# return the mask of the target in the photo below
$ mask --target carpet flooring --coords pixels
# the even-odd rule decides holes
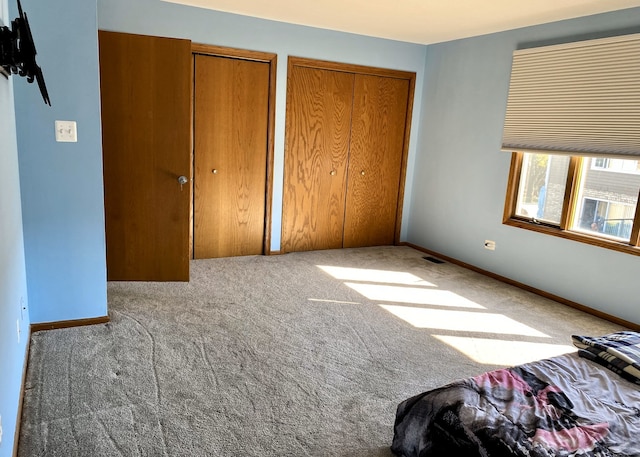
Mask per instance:
[[[618,326],[448,263],[436,264],[423,259],[424,254],[407,247],[378,247],[192,261],[190,283],[121,282],[108,284],[109,324],[38,332],[32,335],[19,444],[19,457],[38,456],[390,456],[395,408],[405,398],[459,378],[476,375],[486,370],[571,351],[571,333],[595,335],[620,330]]]

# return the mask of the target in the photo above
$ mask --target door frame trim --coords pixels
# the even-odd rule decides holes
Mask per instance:
[[[265,200],[265,221],[263,239],[263,255],[271,255],[272,201],[273,189],[274,145],[275,123],[276,87],[277,61],[277,54],[265,52],[196,43],[192,43],[192,79],[196,55],[205,55],[269,63],[268,123],[267,128],[267,154]],[[195,156],[194,151],[194,86],[192,83],[191,90],[192,115],[191,120],[191,153],[192,175],[195,176],[194,163]],[[194,258],[193,242],[194,232],[194,205],[195,191],[192,184],[191,196],[190,215],[191,232],[190,239],[190,258]]]
[[[404,200],[409,145],[416,80],[416,73],[414,72],[376,67],[372,67],[354,64],[320,60],[294,56],[289,56],[288,61],[287,92],[289,89],[289,76],[292,68],[296,66],[344,72],[356,74],[370,75],[395,78],[409,81],[409,89],[405,122],[405,128],[401,163],[400,180],[398,188],[397,206],[395,226],[394,245],[400,244],[400,239]]]

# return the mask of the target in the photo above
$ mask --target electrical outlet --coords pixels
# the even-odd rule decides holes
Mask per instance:
[[[20,324],[20,320],[18,320],[16,321],[17,327],[17,336],[18,344],[20,341],[20,337],[21,331]]]
[[[489,240],[485,240],[484,245],[485,249],[491,250],[495,250],[496,249],[496,245],[495,241]]]
[[[24,321],[24,313],[26,310],[25,302],[24,297],[20,297],[20,311],[21,321]]]
[[[2,420],[0,415],[0,446],[2,442]]]

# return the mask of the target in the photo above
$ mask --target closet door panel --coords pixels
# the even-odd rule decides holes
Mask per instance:
[[[213,56],[195,55],[194,123],[195,169],[194,235],[194,258],[208,258],[262,254],[265,228],[265,207],[269,89],[269,63]]]
[[[350,148],[344,229],[344,247],[355,247],[394,244],[397,208],[401,177],[409,87],[409,80],[359,74],[355,76],[353,115]]]
[[[354,74],[304,67],[290,66],[287,99],[286,132],[282,232],[282,250],[287,252],[338,248],[342,247],[347,163],[348,158]]]

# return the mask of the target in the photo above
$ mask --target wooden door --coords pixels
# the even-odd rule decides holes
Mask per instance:
[[[396,229],[396,214],[399,203],[401,178],[409,88],[409,83],[407,79],[357,74],[355,79],[353,117],[351,134],[343,247],[356,247],[394,244]]]
[[[265,202],[266,198],[269,96],[270,63],[224,57],[195,55],[194,122],[195,201],[194,206],[194,258],[208,258],[262,254],[265,234]]]
[[[342,247],[347,162],[348,158],[354,75],[349,73],[289,65],[287,102],[282,233],[282,248],[285,252],[337,248]]]
[[[190,185],[178,183],[180,175],[190,180],[191,108],[191,41],[99,31],[99,41],[106,233],[107,275],[109,280],[189,281],[189,237]]]

